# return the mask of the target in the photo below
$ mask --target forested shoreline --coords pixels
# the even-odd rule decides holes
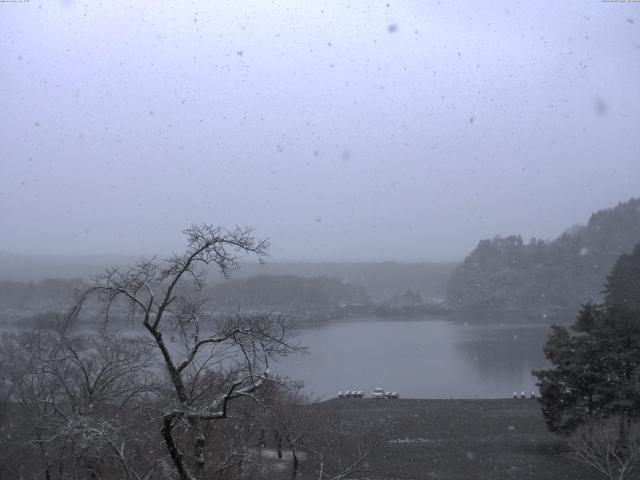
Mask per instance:
[[[227,281],[211,274],[211,282],[202,296],[210,313],[227,313],[231,311],[276,311],[288,315],[298,324],[305,325],[363,315],[369,315],[387,319],[436,315],[471,323],[568,322],[582,303],[589,300],[598,302],[602,297],[601,286],[619,254],[628,253],[640,239],[640,198],[630,200],[594,213],[586,224],[571,227],[556,239],[549,241],[533,238],[527,241],[516,235],[481,240],[473,251],[460,264],[446,263],[276,263],[263,267],[247,264]],[[5,324],[49,311],[63,311],[73,302],[73,292],[81,288],[85,281],[79,278],[48,278],[35,281],[0,280],[0,311]],[[10,266],[18,257],[5,256],[0,261]],[[67,272],[77,272],[79,267],[71,262]]]
[[[580,305],[590,300],[596,302],[602,300],[602,285],[619,255],[631,252],[640,239],[640,199],[631,199],[612,208],[599,211],[592,215],[586,225],[578,225],[570,228],[557,238],[550,241],[533,238],[526,242],[519,236],[496,237],[479,241],[477,246],[453,272],[447,284],[447,304],[452,310],[455,318],[478,322],[556,321],[565,323],[572,320]]]

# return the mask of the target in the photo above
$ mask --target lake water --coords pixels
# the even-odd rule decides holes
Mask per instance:
[[[274,369],[278,372],[304,381],[306,392],[319,399],[334,398],[339,390],[360,390],[370,392],[378,385],[388,391],[398,391],[403,398],[496,398],[512,396],[514,391],[537,392],[531,370],[548,367],[541,349],[549,332],[549,326],[529,325],[463,325],[436,318],[420,320],[380,320],[363,318],[305,329],[300,332],[299,342],[309,348],[307,354],[290,356],[277,364]]]

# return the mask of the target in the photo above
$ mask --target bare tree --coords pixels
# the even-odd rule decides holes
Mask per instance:
[[[290,479],[294,480],[303,474],[317,476],[321,480],[331,479],[336,480],[374,470],[365,464],[382,441],[382,437],[351,435],[346,432],[339,432],[327,427],[326,413],[318,410],[312,399],[304,394],[300,383],[271,384],[263,394],[262,405],[267,414],[258,427],[272,431],[278,460],[282,462],[290,461]],[[283,444],[289,450],[284,458],[281,451]]]
[[[629,423],[625,418],[621,420],[626,426],[621,430],[620,425],[620,419],[611,418],[589,423],[579,428],[570,439],[570,444],[578,459],[597,470],[610,480],[624,480],[630,478],[635,478],[635,472],[640,462],[640,425],[636,422]]]
[[[11,441],[21,452],[39,460],[41,476],[46,479],[82,477],[86,474],[94,477],[105,468],[114,470],[106,459],[116,459],[115,467],[129,479],[135,480],[143,478],[131,465],[131,447],[134,442],[123,426],[133,423],[126,413],[138,400],[151,392],[150,349],[138,343],[135,338],[126,338],[107,331],[81,331],[68,319],[50,314],[46,323],[40,322],[40,328],[4,336],[0,345],[0,360],[8,399],[7,406],[15,420],[11,425]],[[22,461],[21,470],[38,471],[33,462]]]
[[[214,467],[207,464],[207,424],[228,417],[230,403],[237,399],[250,397],[269,380],[269,360],[296,349],[289,342],[285,320],[277,315],[235,315],[204,328],[203,323],[206,317],[205,302],[199,295],[205,283],[208,267],[215,267],[224,277],[237,268],[240,257],[249,254],[256,255],[261,262],[266,254],[267,241],[255,239],[251,228],[229,230],[206,225],[194,225],[186,230],[187,247],[184,253],[159,262],[156,258],[145,259],[129,269],[113,268],[94,278],[93,284],[82,294],[73,315],[79,315],[83,306],[92,298],[98,297],[104,303],[107,323],[112,307],[126,305],[131,320],[143,328],[160,357],[170,385],[159,407],[160,429],[166,448],[180,480],[194,480],[204,477]]]
[[[309,399],[301,393],[302,383],[280,383],[272,385],[264,392],[262,406],[267,415],[263,419],[260,428],[262,432],[266,430],[271,432],[275,445],[278,460],[283,460],[283,444],[287,445],[291,458],[291,478],[295,479],[299,472],[300,461],[299,452],[304,440],[314,428],[318,427],[318,418],[308,409]],[[264,439],[259,439],[260,444],[265,444]]]
[[[313,453],[317,456],[318,466],[318,480],[341,480],[356,474],[376,470],[363,465],[379,446],[383,439],[383,436],[379,436],[372,442],[358,445],[358,455],[346,467],[342,467],[339,472],[329,472],[327,466],[328,452],[330,452],[331,447],[320,450],[315,450]]]

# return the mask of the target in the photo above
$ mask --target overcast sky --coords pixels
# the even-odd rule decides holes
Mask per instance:
[[[0,251],[19,253],[81,254],[106,253],[165,253],[183,248],[181,231],[191,222],[255,226],[258,235],[271,238],[271,260],[434,260],[463,258],[481,238],[513,233],[550,239],[575,223],[586,222],[590,213],[640,194],[640,3],[613,3],[596,0],[459,2],[414,0],[294,1],[93,2],[32,0],[27,2],[0,2]]]

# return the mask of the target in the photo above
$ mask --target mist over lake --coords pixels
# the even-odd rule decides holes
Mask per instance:
[[[334,480],[343,479],[640,480],[640,451],[640,0],[517,2],[383,0],[123,2],[0,0],[0,116],[0,480]]]
[[[378,385],[388,391],[396,391],[406,398],[503,398],[512,395],[514,391],[529,393],[537,388],[531,370],[546,366],[542,348],[549,330],[548,325],[477,325],[459,324],[436,317],[406,320],[382,320],[364,317],[348,321],[300,330],[298,340],[309,348],[307,354],[290,356],[278,363],[275,370],[279,373],[304,380],[306,392],[323,399],[335,397],[340,390],[362,390],[369,393]]]

